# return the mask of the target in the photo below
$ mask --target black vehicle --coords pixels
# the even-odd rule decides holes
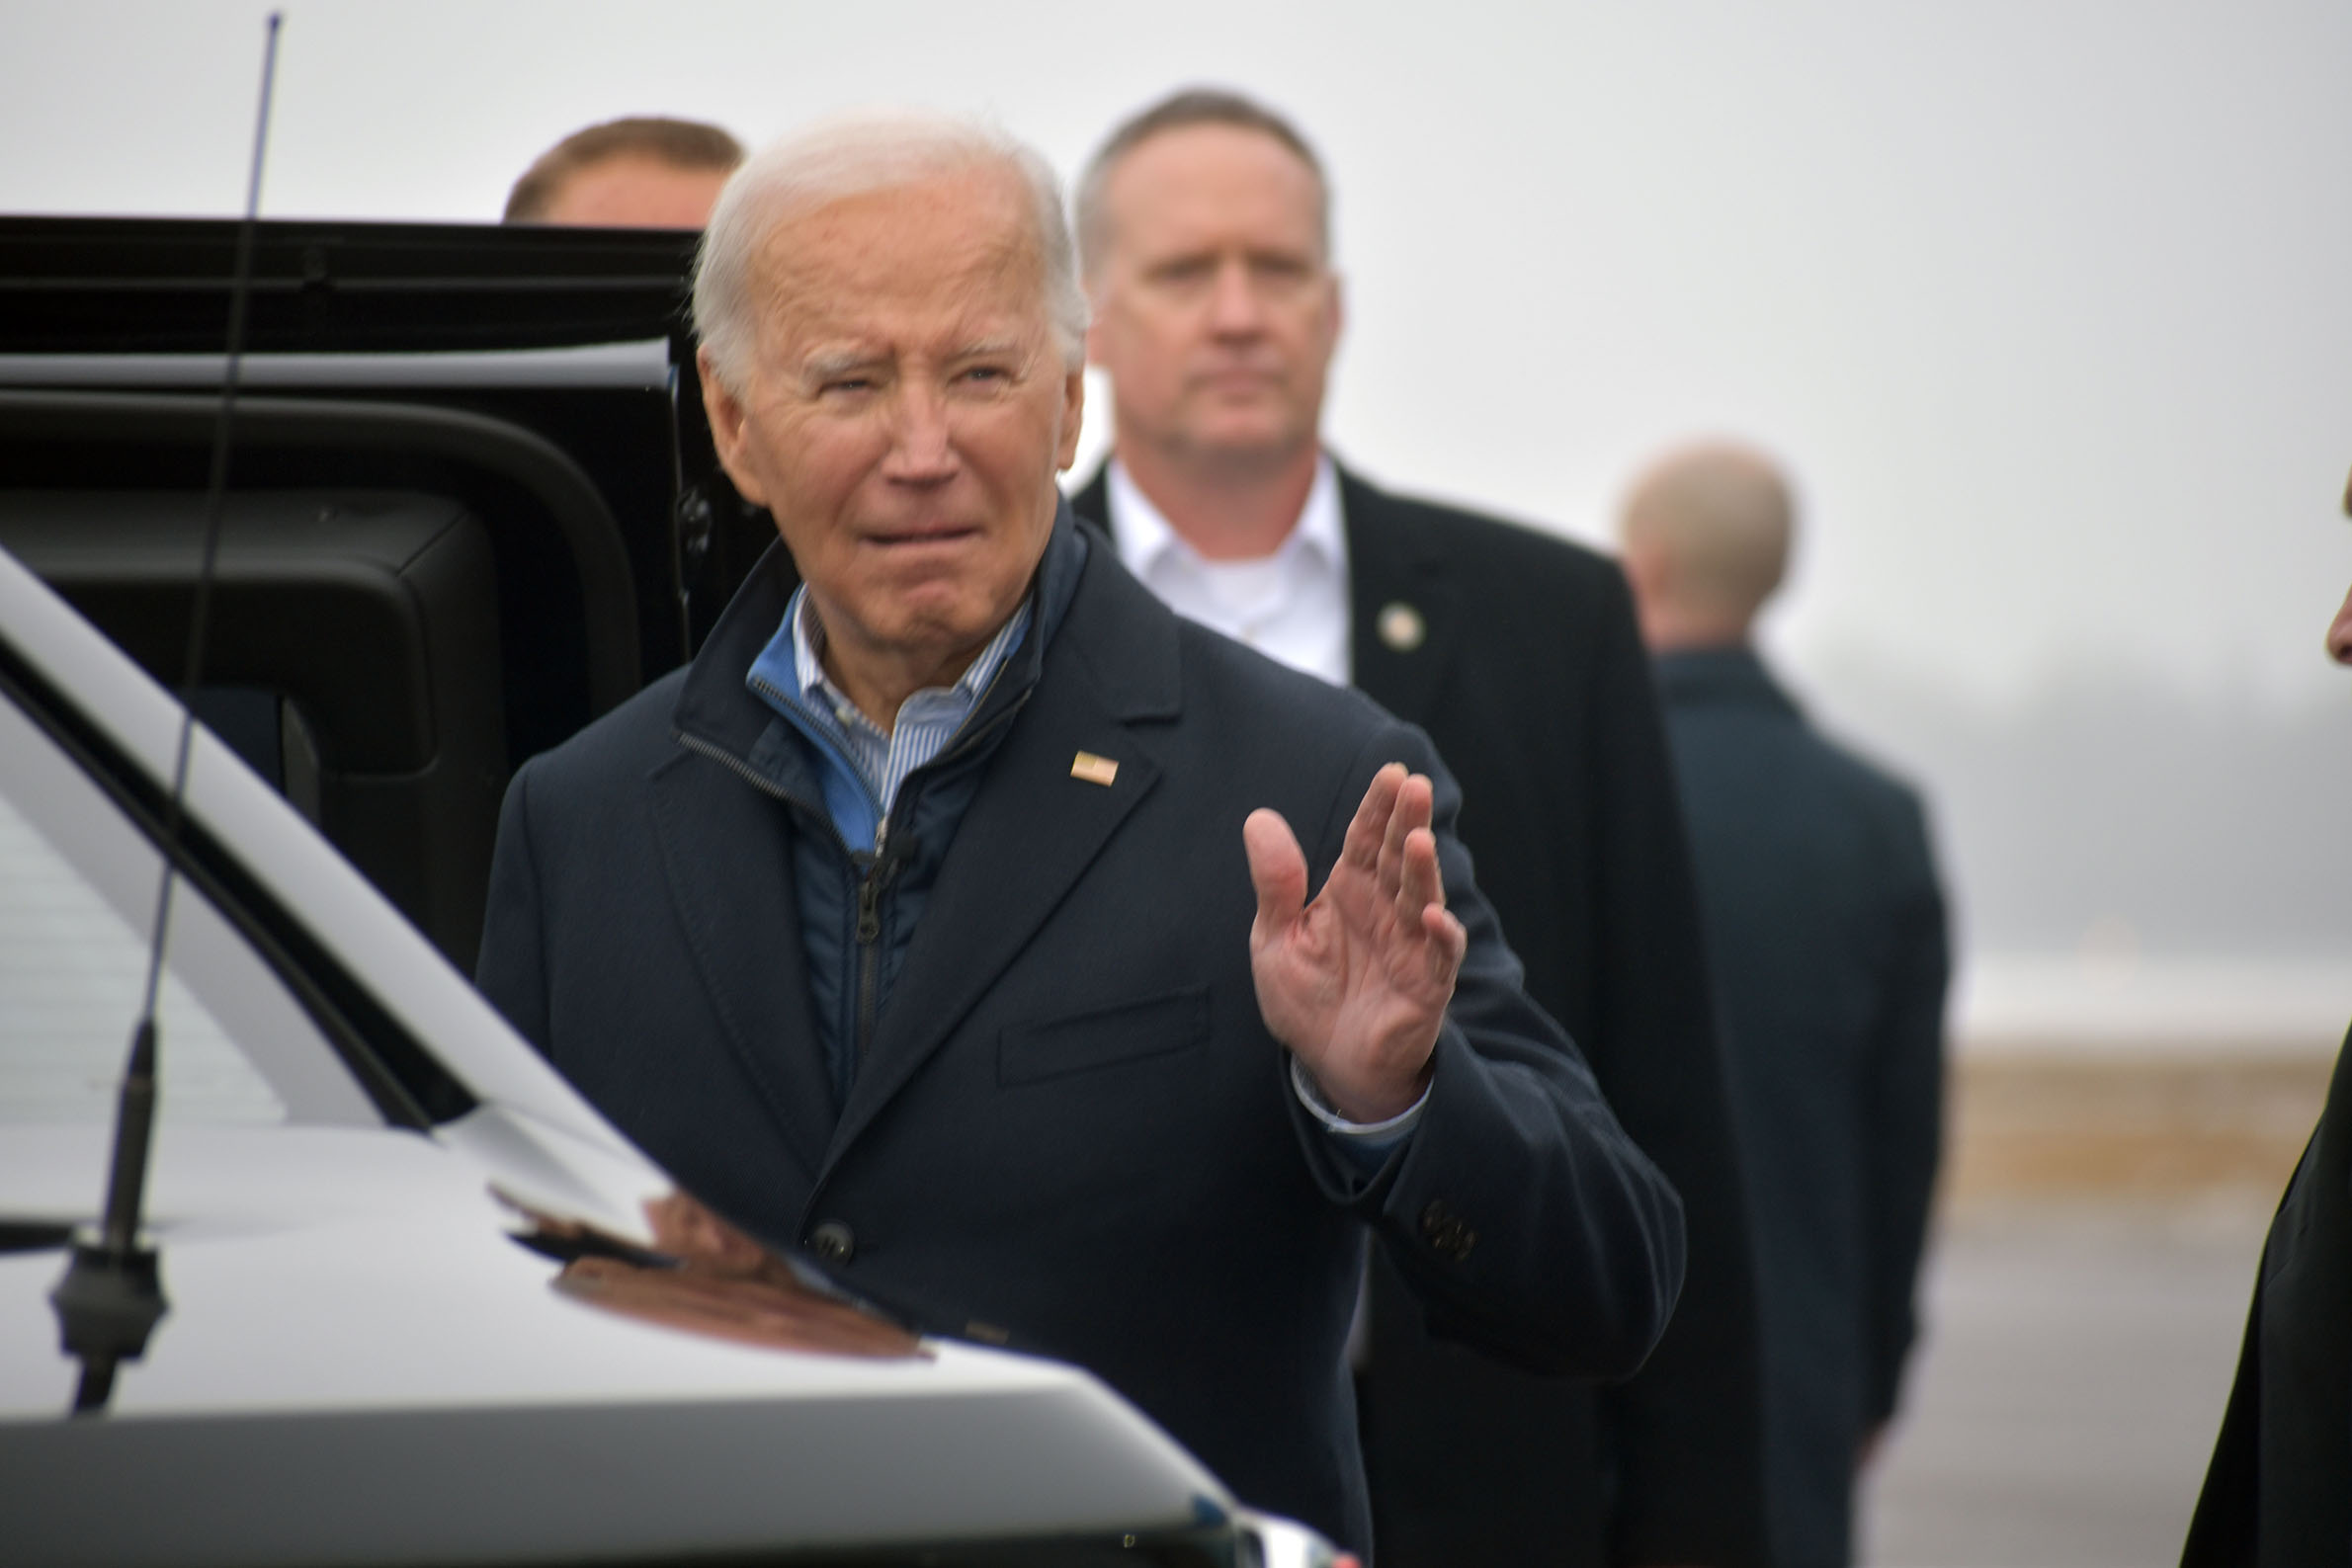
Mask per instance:
[[[684,313],[692,238],[678,233],[369,224],[260,223],[203,714],[462,967],[471,964],[496,805],[510,771],[688,657],[775,530],[737,498],[712,454]],[[178,679],[216,416],[238,224],[205,221],[0,218],[0,539],[161,679]]]

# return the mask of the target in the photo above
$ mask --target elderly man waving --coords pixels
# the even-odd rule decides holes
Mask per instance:
[[[1248,1499],[1362,1546],[1370,1532],[1342,1348],[1368,1229],[1456,1335],[1542,1369],[1618,1376],[1638,1365],[1669,1314],[1683,1268],[1678,1200],[1618,1127],[1573,1047],[1531,1003],[1453,831],[1458,796],[1418,731],[1172,616],[1076,529],[1054,486],[1078,432],[1085,312],[1053,178],[1036,155],[984,127],[903,115],[835,123],[760,153],[731,180],[712,219],[695,291],[707,403],[721,458],[742,493],[771,511],[803,586],[777,551],[753,574],[695,660],[517,775],[502,818],[480,972],[483,989],[614,1120],[718,1212],[932,1332],[1009,1344],[1087,1364],[1156,1418]]]

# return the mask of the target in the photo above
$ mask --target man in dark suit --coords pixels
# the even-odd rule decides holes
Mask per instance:
[[[1326,187],[1317,157],[1288,122],[1230,93],[1184,92],[1114,131],[1079,183],[1080,246],[1096,313],[1090,356],[1113,381],[1116,442],[1112,463],[1072,500],[1080,515],[1106,525],[1128,564],[1173,608],[1327,681],[1354,685],[1427,731],[1466,791],[1462,829],[1487,892],[1527,966],[1527,989],[1579,1042],[1624,1125],[1680,1190],[1690,1232],[1690,1275],[1673,1326],[1640,1376],[1617,1390],[1530,1376],[1461,1349],[1394,1269],[1374,1261],[1360,1384],[1382,1562],[1403,1568],[1463,1564],[1747,1564],[1762,1558],[1757,1366],[1745,1232],[1683,843],[1646,665],[1620,573],[1590,551],[1483,517],[1386,494],[1324,455],[1317,429],[1342,307],[1328,249]]]
[[[2230,1399],[2184,1548],[2182,1568],[2342,1568],[2352,1561],[2352,1034],[2337,1057],[2324,1106],[2267,1236]],[[2348,594],[2324,638],[2329,658],[2352,667],[2352,594]],[[2352,480],[2348,480],[2343,509],[2352,517]]]
[[[1342,1346],[1369,1228],[1436,1318],[1499,1354],[1557,1371],[1627,1372],[1661,1333],[1682,1274],[1679,1208],[1670,1188],[1619,1129],[1574,1048],[1529,1000],[1453,829],[1460,798],[1423,738],[1360,698],[1310,682],[1171,617],[1081,532],[1056,491],[1081,410],[1084,310],[1051,171],[1030,151],[966,123],[897,115],[820,126],[749,162],[714,210],[695,284],[706,400],[718,453],[741,494],[772,512],[803,585],[772,550],[693,661],[516,775],[501,822],[479,976],[485,993],[615,1121],[719,1215],[924,1328],[1075,1360],[1133,1398],[1248,1499],[1363,1546],[1369,1520]]]
[[[1851,1496],[1856,1470],[1894,1411],[1901,1367],[1913,1334],[1912,1298],[1939,1146],[1947,953],[1945,915],[1920,803],[1911,790],[1815,733],[1752,651],[1751,625],[1783,576],[1794,520],[1787,487],[1771,463],[1743,449],[1709,445],[1666,457],[1636,486],[1624,511],[1624,562],[1656,665],[1698,873],[1733,1107],[1752,1203],[1764,1355],[1767,1499],[1781,1568],[1840,1568],[1850,1560]]]

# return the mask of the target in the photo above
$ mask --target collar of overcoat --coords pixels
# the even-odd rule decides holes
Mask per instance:
[[[948,1039],[1081,878],[1165,771],[1153,731],[1182,715],[1177,622],[1104,548],[1089,546],[1064,503],[1041,570],[1039,633],[999,678],[1026,681],[1005,733],[984,761],[985,777],[956,830],[864,1062],[836,1117],[814,1033],[792,879],[794,812],[781,801],[779,764],[798,737],[742,684],[751,659],[781,621],[791,592],[780,550],[763,559],[714,628],[684,687],[675,718],[681,743],[697,753],[655,772],[652,782],[662,864],[701,974],[735,1052],[759,1084],[799,1162],[820,1180]],[[1119,763],[1109,786],[1072,773],[1080,752]],[[1050,586],[1060,561],[1076,573],[1063,610]]]
[[[1802,717],[1802,709],[1751,648],[1742,644],[1662,652],[1652,658],[1661,700],[1668,705],[1729,705],[1764,708],[1793,717]]]

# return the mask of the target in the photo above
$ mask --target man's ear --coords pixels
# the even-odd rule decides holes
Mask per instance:
[[[1064,404],[1056,459],[1056,471],[1066,471],[1074,464],[1082,426],[1085,398],[1085,369],[1082,365],[1068,369],[1065,375]]]
[[[1672,550],[1662,541],[1641,530],[1626,527],[1620,536],[1620,564],[1639,615],[1653,618],[1671,598],[1676,588],[1677,569]]]
[[[1104,364],[1104,293],[1094,281],[1089,281],[1086,288],[1089,309],[1088,323],[1084,345],[1086,363],[1099,367]]]
[[[1652,653],[1660,651],[1673,640],[1670,634],[1672,581],[1675,573],[1670,552],[1660,547],[1656,541],[1630,531],[1621,536],[1620,562],[1632,600],[1638,635]]]
[[[698,348],[697,359],[706,412],[719,462],[740,495],[754,505],[767,506],[768,498],[742,458],[747,441],[747,412],[741,401],[726,387],[716,371],[711,350],[706,346]]]

